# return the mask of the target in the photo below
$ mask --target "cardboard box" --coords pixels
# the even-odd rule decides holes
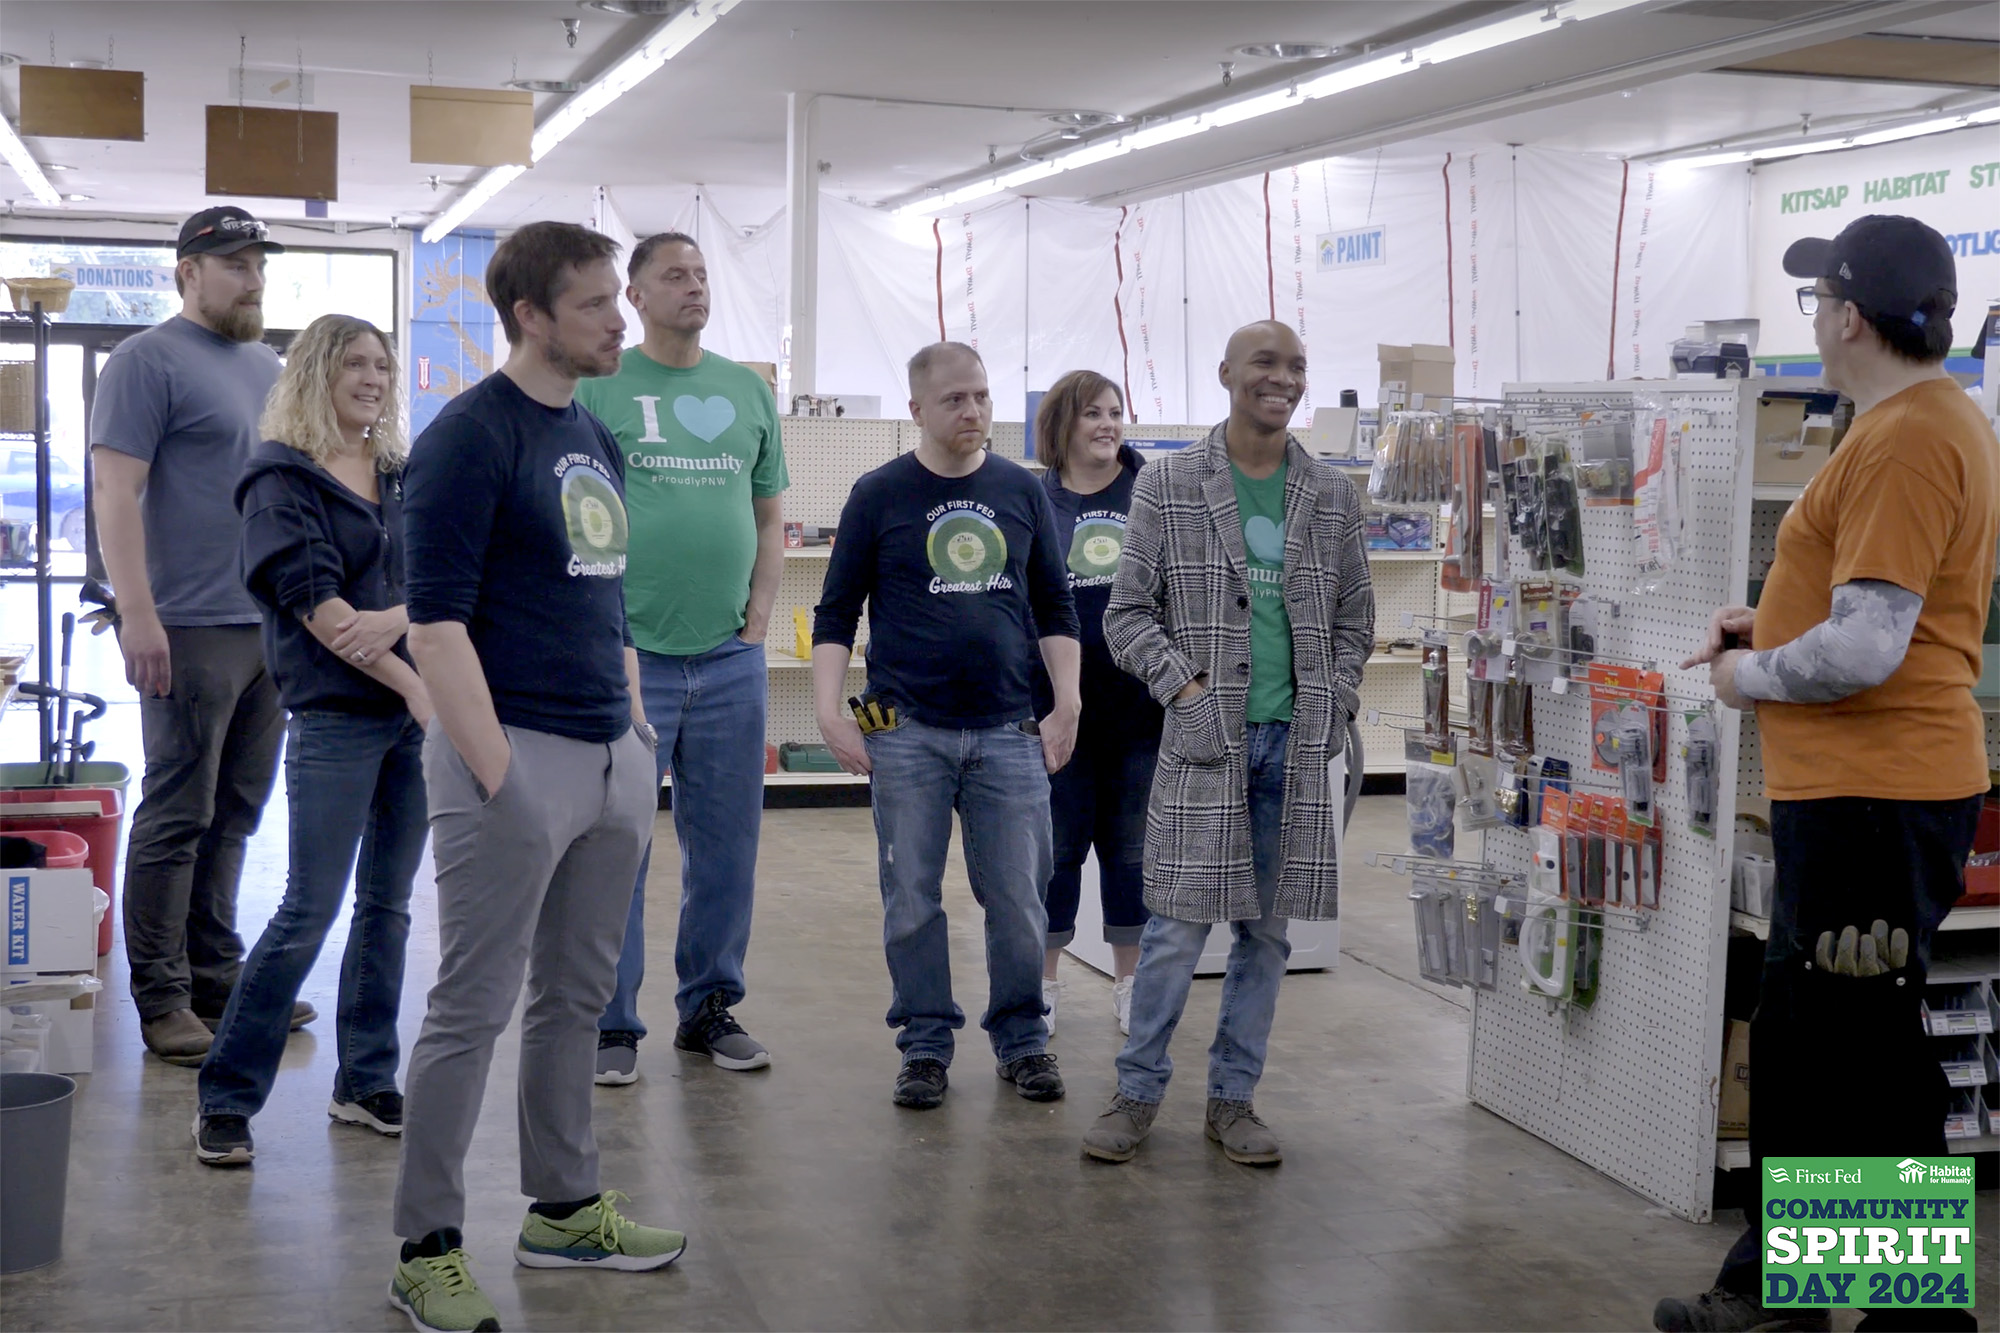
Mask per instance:
[[[96,968],[97,925],[94,919],[93,887],[90,869],[54,870],[10,869],[0,873],[0,884],[5,890],[6,935],[5,954],[0,959],[6,978],[17,979],[29,974],[91,972]]]
[[[1397,345],[1378,345],[1379,382],[1385,390],[1394,387],[1408,394],[1429,397],[1449,397],[1455,393],[1455,354],[1449,346],[1427,344]]]
[[[759,374],[767,384],[775,396],[777,389],[777,364],[767,362],[742,362],[743,365]]]
[[[1718,1139],[1747,1139],[1750,1124],[1749,1051],[1750,1023],[1740,1020],[1730,1020],[1727,1024],[1720,1088],[1717,1128]]]
[[[1757,484],[1803,484],[1811,480],[1830,457],[1835,437],[1831,418],[1807,418],[1807,401],[1801,398],[1760,398],[1756,411],[1753,482]]]

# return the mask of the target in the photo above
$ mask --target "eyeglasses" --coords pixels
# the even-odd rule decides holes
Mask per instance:
[[[1802,314],[1810,317],[1816,315],[1821,300],[1833,300],[1838,298],[1823,295],[1816,290],[1816,285],[1806,285],[1797,289],[1797,301]]]

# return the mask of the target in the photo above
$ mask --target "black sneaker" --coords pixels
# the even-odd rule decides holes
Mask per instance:
[[[933,1109],[942,1104],[949,1083],[945,1063],[931,1058],[916,1058],[903,1065],[898,1074],[892,1099],[896,1105],[914,1109]]]
[[[760,1069],[770,1065],[771,1057],[764,1047],[748,1035],[732,1016],[721,993],[710,992],[692,1019],[678,1026],[673,1043],[676,1049],[709,1056],[719,1067],[738,1071]]]
[[[385,1136],[399,1137],[403,1130],[403,1096],[392,1087],[364,1098],[344,1100],[336,1096],[329,1104],[328,1114],[335,1121],[367,1127]]]
[[[639,1034],[628,1030],[608,1030],[599,1032],[594,1082],[601,1086],[624,1086],[637,1081],[636,1052]]]
[[[253,1141],[247,1117],[230,1114],[205,1115],[198,1114],[194,1121],[192,1130],[197,1158],[203,1163],[215,1166],[250,1165],[254,1156]]]
[[[1657,1303],[1654,1314],[1654,1327],[1664,1333],[1733,1333],[1750,1330],[1789,1330],[1795,1333],[1823,1333],[1831,1328],[1830,1316],[1824,1311],[1765,1308],[1753,1298],[1716,1287],[1692,1299],[1664,1298]]]
[[[1065,1088],[1054,1056],[1045,1052],[1036,1052],[999,1065],[997,1071],[999,1078],[1014,1084],[1020,1096],[1031,1101],[1048,1102],[1061,1099],[1065,1094]]]

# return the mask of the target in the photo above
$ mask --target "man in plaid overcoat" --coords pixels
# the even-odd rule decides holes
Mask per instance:
[[[1296,333],[1278,322],[1260,322],[1232,334],[1218,376],[1230,394],[1230,417],[1205,439],[1140,471],[1104,627],[1117,664],[1146,683],[1168,712],[1149,809],[1145,857],[1145,902],[1151,912],[1134,985],[1130,1037],[1118,1060],[1118,1094],[1085,1137],[1086,1154],[1106,1161],[1128,1161],[1150,1128],[1172,1071],[1167,1049],[1212,924],[1230,922],[1234,936],[1208,1072],[1207,1133],[1233,1161],[1262,1165],[1280,1161],[1278,1140],[1252,1109],[1288,953],[1287,918],[1323,919],[1337,916],[1336,829],[1345,805],[1330,781],[1329,760],[1340,751],[1374,637],[1374,600],[1364,546],[1362,504],[1348,478],[1308,455],[1286,428],[1306,388],[1306,357]]]

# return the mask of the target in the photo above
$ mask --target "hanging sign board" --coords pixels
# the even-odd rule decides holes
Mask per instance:
[[[1345,232],[1319,234],[1317,238],[1317,268],[1322,272],[1366,266],[1386,265],[1385,224]]]
[[[328,200],[337,199],[338,117],[337,113],[223,105],[207,106],[206,194]]]
[[[20,66],[20,111],[18,133],[24,137],[56,137],[140,141],[144,139],[144,76],[141,71],[25,65]]]
[[[411,162],[477,166],[532,165],[533,95],[527,91],[411,85],[410,90],[410,158]]]

